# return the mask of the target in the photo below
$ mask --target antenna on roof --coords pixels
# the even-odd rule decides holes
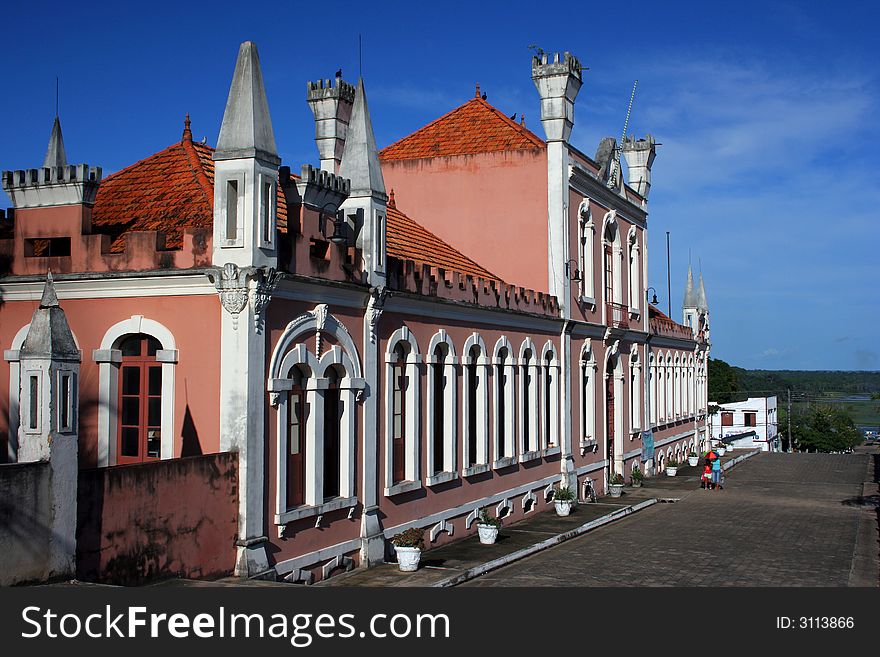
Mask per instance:
[[[59,95],[60,97],[59,90],[60,87],[59,82],[59,76],[56,75],[56,88],[55,111],[55,116],[58,117],[59,115]]]
[[[360,32],[358,38],[358,46],[359,68],[359,78],[362,78],[362,40]]]
[[[615,150],[611,173],[608,182],[608,188],[613,187],[616,174],[620,168],[621,147],[626,136],[638,82],[637,78],[634,82],[626,115],[621,139]]]

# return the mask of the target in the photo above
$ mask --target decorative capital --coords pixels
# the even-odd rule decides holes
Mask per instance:
[[[375,345],[377,338],[377,326],[384,309],[384,305],[388,292],[387,287],[383,286],[374,287],[370,289],[370,298],[367,305],[366,317],[368,322],[370,343]]]

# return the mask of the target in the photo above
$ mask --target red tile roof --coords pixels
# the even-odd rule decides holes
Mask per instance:
[[[478,88],[476,97],[406,137],[382,149],[379,154],[382,160],[390,161],[475,154],[493,152],[544,148],[545,144],[542,139],[495,108],[480,97]]]
[[[92,223],[94,232],[112,234],[111,252],[122,252],[125,248],[125,233],[132,231],[160,231],[166,234],[166,249],[178,249],[182,247],[182,233],[185,228],[200,228],[210,230],[213,224],[213,187],[214,175],[213,148],[204,144],[192,142],[187,123],[182,140],[107,177],[101,182],[93,210]],[[287,210],[285,197],[279,188],[277,206],[280,229],[286,232]]]
[[[166,234],[166,249],[182,248],[182,233],[185,228],[211,229],[213,224],[213,193],[214,167],[212,147],[191,141],[191,135],[186,129],[182,140],[107,177],[101,182],[93,212],[92,223],[94,232],[112,234],[111,252],[123,252],[125,248],[125,233],[131,231],[160,231]],[[485,279],[501,280],[396,209],[392,191],[387,213],[387,255],[402,260],[409,260]],[[281,232],[287,231],[287,208],[284,193],[279,189],[277,204],[278,224]]]
[[[448,244],[397,209],[392,190],[387,210],[387,223],[386,240],[387,256],[402,260],[412,260],[420,264],[426,264],[467,275],[494,280],[501,280],[493,274]]]

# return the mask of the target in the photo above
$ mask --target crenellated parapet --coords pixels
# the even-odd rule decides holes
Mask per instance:
[[[557,300],[552,295],[513,285],[498,280],[472,276],[409,260],[394,260],[395,265],[389,269],[389,289],[452,301],[466,302],[480,306],[556,317],[559,313]]]
[[[331,172],[321,169],[317,169],[307,164],[302,167],[300,179],[295,181],[301,204],[309,209],[330,214],[335,213],[344,200],[348,197],[350,190],[350,181]],[[285,179],[284,171],[280,176]]]
[[[14,207],[18,209],[78,204],[82,204],[90,206],[94,204],[102,174],[102,168],[80,164],[57,167],[50,167],[2,172],[2,186],[12,200]]]

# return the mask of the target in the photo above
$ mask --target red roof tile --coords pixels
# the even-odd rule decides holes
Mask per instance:
[[[402,260],[412,260],[420,264],[426,264],[467,275],[494,280],[500,279],[420,225],[396,208],[396,204],[390,203],[387,209],[387,229],[386,240],[387,256]]]
[[[125,247],[125,233],[132,231],[160,231],[166,234],[166,249],[178,249],[182,247],[182,233],[185,228],[211,229],[213,224],[213,187],[214,175],[213,148],[204,144],[192,142],[188,126],[182,140],[105,178],[100,185],[93,211],[92,222],[94,232],[112,234],[111,252],[123,252]],[[282,232],[286,232],[287,216],[286,199],[279,188],[277,205],[279,224]]]
[[[493,152],[544,148],[544,141],[522,125],[518,124],[478,96],[413,133],[381,150],[379,154],[381,159],[388,161],[463,155]]]

